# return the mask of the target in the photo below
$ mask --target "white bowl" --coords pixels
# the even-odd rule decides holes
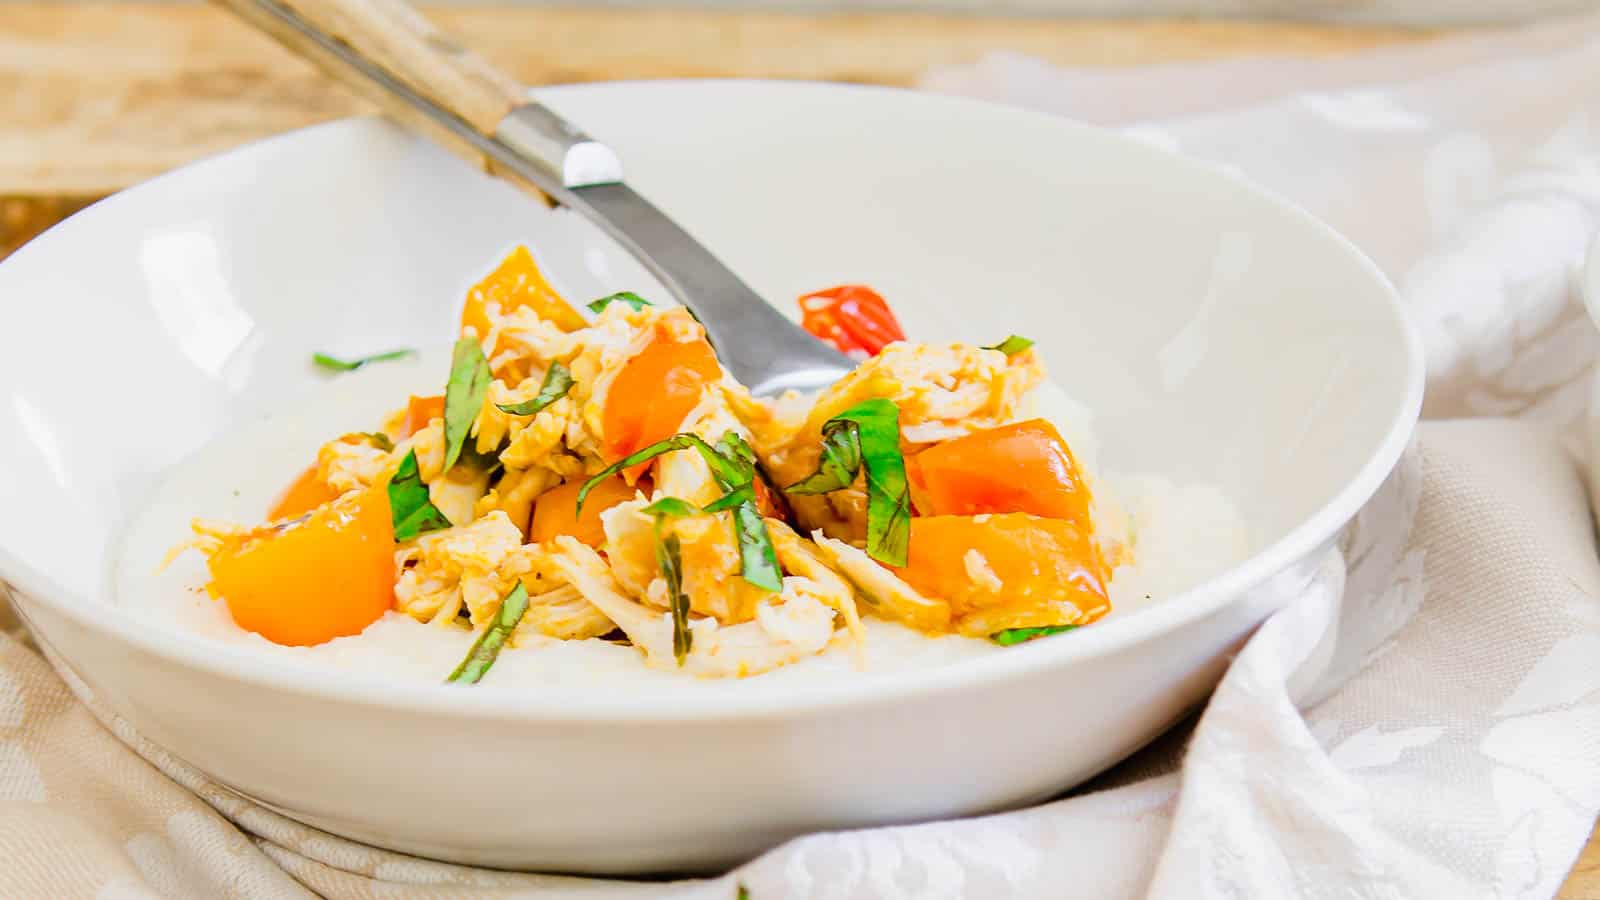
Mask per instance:
[[[375,844],[445,859],[507,867],[618,873],[696,869],[731,863],[801,832],[968,814],[1034,802],[1081,782],[1137,749],[1202,700],[1241,638],[1294,592],[1395,462],[1416,421],[1422,384],[1420,354],[1386,279],[1349,243],[1302,212],[1216,170],[1095,130],[1021,111],[903,92],[796,84],[707,82],[585,86],[546,91],[541,97],[622,153],[633,183],[696,233],[762,292],[789,310],[801,290],[844,281],[870,282],[891,298],[912,335],[928,340],[1035,336],[1057,380],[1096,409],[1103,457],[1119,467],[1218,483],[1238,502],[1258,545],[1247,561],[1175,598],[1075,633],[921,673],[798,687],[779,704],[763,693],[685,691],[671,703],[578,690],[475,691],[439,686],[398,687],[377,675],[334,678],[225,649],[114,605],[110,584],[120,527],[178,462],[212,438],[323,384],[306,364],[306,352],[440,343],[450,330],[465,287],[515,241],[536,247],[558,285],[578,298],[653,284],[593,228],[565,212],[551,212],[380,120],[347,120],[262,142],[136,187],[78,214],[0,264],[0,572],[40,640],[135,729],[224,784],[307,823]]]

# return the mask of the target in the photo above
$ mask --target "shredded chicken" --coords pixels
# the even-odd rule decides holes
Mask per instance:
[[[926,632],[937,633],[948,631],[951,623],[951,610],[948,602],[924,597],[898,577],[874,561],[864,551],[842,541],[828,537],[819,531],[812,535],[817,547],[856,588],[872,610],[879,615],[897,621]]]
[[[319,480],[338,493],[372,486],[391,473],[392,453],[367,441],[341,438],[325,444],[319,449],[317,467]]]
[[[318,452],[314,478],[353,509],[364,495],[376,565],[375,616],[388,607],[383,487],[410,452],[433,505],[450,523],[443,528],[415,490],[394,492],[431,531],[400,544],[395,553],[394,608],[415,620],[481,631],[495,619],[505,598],[519,583],[528,591],[528,607],[509,640],[512,647],[554,640],[587,640],[621,630],[651,666],[713,679],[763,673],[849,643],[864,666],[867,633],[860,610],[929,633],[985,634],[1005,626],[1006,610],[953,609],[952,600],[922,595],[896,573],[920,579],[916,569],[888,569],[864,552],[867,508],[864,472],[854,485],[819,496],[783,496],[781,489],[810,475],[819,463],[824,422],[873,397],[895,401],[904,452],[1012,422],[1030,411],[1026,395],[1043,379],[1042,365],[1031,349],[1014,354],[963,345],[892,344],[813,399],[792,394],[775,401],[757,400],[725,373],[715,380],[704,362],[667,370],[666,383],[694,368],[674,405],[647,410],[690,408],[676,428],[714,446],[730,432],[750,443],[778,490],[755,484],[778,567],[778,591],[759,587],[741,575],[752,540],[731,511],[695,512],[658,521],[645,509],[669,496],[702,509],[727,495],[729,475],[694,448],[659,455],[647,479],[604,482],[599,527],[554,503],[538,508],[539,536],[566,529],[551,541],[528,542],[539,497],[564,484],[569,498],[579,482],[603,470],[641,430],[657,436],[669,423],[637,424],[653,394],[632,377],[627,404],[606,415],[607,403],[627,364],[656,341],[703,341],[705,330],[686,310],[611,304],[586,328],[575,313],[560,328],[524,306],[504,311],[493,300],[471,315],[468,331],[484,348],[492,376],[457,463],[447,471],[443,418],[415,424],[416,404],[389,414],[379,434],[351,434],[327,443]],[[187,547],[215,556],[273,537],[299,520],[248,528],[196,519]],[[998,595],[1018,566],[972,549],[959,558],[966,580]],[[681,662],[674,651],[673,606],[664,567],[674,560],[688,607],[691,646]],[[534,399],[557,366],[571,377],[566,393],[531,415],[517,415],[500,409]],[[952,581],[917,581],[959,599],[960,573]],[[787,501],[807,538],[773,513]],[[1062,622],[1084,618],[1063,600]],[[308,481],[308,504],[324,498]],[[625,432],[605,439],[606,423]]]
[[[522,575],[533,571],[531,562],[522,551],[522,533],[503,512],[496,511],[469,524],[427,534],[401,547],[396,553],[396,564],[401,573],[395,588],[397,609],[414,618],[448,625],[464,607],[475,625],[487,620],[497,610],[500,601]]]
[[[792,589],[786,578],[785,590],[779,596],[783,603],[762,602],[753,621],[723,626],[711,618],[696,619],[691,626],[693,642],[680,670],[699,677],[742,677],[772,670],[818,653],[825,648],[833,636],[833,610],[807,592],[806,579],[797,579]],[[680,669],[673,652],[673,628],[670,613],[644,605],[626,595],[608,567],[594,550],[564,535],[553,540],[552,562],[573,585],[625,633],[633,644],[644,652],[647,663],[658,668]]]

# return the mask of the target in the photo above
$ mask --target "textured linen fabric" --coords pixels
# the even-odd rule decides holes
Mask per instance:
[[[1238,655],[1199,721],[1166,737],[1072,796],[1028,809],[973,819],[797,838],[722,878],[665,884],[526,875],[464,868],[377,850],[310,829],[233,795],[146,742],[53,670],[16,631],[0,645],[0,897],[711,898],[820,898],[1478,898],[1549,898],[1563,881],[1600,808],[1600,566],[1574,439],[1598,343],[1578,307],[1572,270],[1600,216],[1600,45],[1543,31],[1372,61],[1404,83],[1374,87],[1364,63],[1262,62],[1113,73],[1055,72],[1014,58],[936,74],[937,88],[1081,113],[1072,100],[1118,91],[1161,99],[1146,115],[1124,107],[1116,120],[1144,138],[1243,170],[1334,222],[1377,258],[1402,286],[1429,348],[1429,415],[1414,444],[1302,597],[1266,622]],[[1333,91],[1342,74],[1363,87]]]

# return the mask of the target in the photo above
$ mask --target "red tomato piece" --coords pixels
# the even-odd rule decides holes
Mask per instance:
[[[856,352],[874,356],[890,343],[905,340],[906,335],[884,298],[869,287],[862,285],[842,285],[802,296],[798,301],[802,312],[802,325],[808,332],[846,353]]]

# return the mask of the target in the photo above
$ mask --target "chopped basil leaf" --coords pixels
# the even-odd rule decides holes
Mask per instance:
[[[746,484],[726,493],[720,498],[707,505],[704,509],[705,512],[712,513],[733,509],[743,503],[754,501],[755,497],[753,486]]]
[[[774,592],[782,589],[782,575],[770,535],[756,501],[755,482],[758,476],[755,453],[739,434],[730,430],[717,442],[716,449],[728,462],[728,477],[717,476],[720,485],[727,494],[709,506],[721,509],[724,500],[733,511],[736,538],[740,546],[741,560],[741,575],[747,582]]]
[[[476,440],[469,440],[464,443],[460,456],[457,461],[457,467],[465,467],[489,474],[492,478],[503,470],[503,464],[499,458],[500,451],[509,443],[509,439],[503,439],[500,444],[480,453]]]
[[[588,304],[588,308],[595,313],[600,313],[611,304],[615,302],[624,302],[635,310],[639,310],[653,305],[636,293],[624,291],[607,296],[593,301]]]
[[[738,433],[730,430],[717,442],[716,449],[726,458],[738,464],[741,468],[741,475],[746,468],[753,474],[756,466],[756,458],[754,450],[749,445]]]
[[[693,634],[689,627],[690,600],[683,590],[681,547],[677,534],[663,534],[663,526],[667,519],[702,514],[701,510],[686,501],[671,497],[665,497],[645,507],[642,511],[654,517],[655,551],[659,568],[666,583],[673,623],[673,648],[677,664],[682,667],[692,647]]]
[[[375,448],[387,452],[392,452],[395,448],[392,440],[386,433],[380,432],[369,432],[364,434]]]
[[[470,684],[478,682],[494,663],[501,649],[526,612],[529,605],[529,599],[525,588],[520,580],[503,599],[492,621],[477,638],[465,658],[448,678],[447,682]]]
[[[982,349],[997,350],[1009,356],[1015,355],[1033,346],[1035,342],[1030,339],[1015,335],[1011,335],[1003,341],[995,345],[982,347]]]
[[[786,492],[805,495],[822,494],[848,487],[854,482],[861,468],[861,452],[858,428],[853,421],[830,419],[822,427],[822,448],[817,471],[801,481],[788,487]]]
[[[725,469],[730,464],[697,434],[681,433],[651,444],[615,462],[588,479],[580,489],[577,499],[577,513],[581,514],[582,506],[589,492],[595,485],[628,468],[654,459],[669,452],[693,448],[700,452],[716,476],[720,466]]]
[[[763,517],[753,499],[747,499],[733,507],[735,535],[739,545],[741,558],[741,576],[748,582],[758,587],[775,592],[782,589],[782,573],[777,561],[775,549]]]
[[[598,483],[625,469],[646,462],[666,453],[691,448],[697,450],[706,461],[725,496],[709,505],[707,511],[732,510],[736,537],[741,553],[741,576],[751,584],[772,591],[782,590],[781,575],[772,541],[756,503],[753,483],[757,475],[753,451],[738,434],[730,431],[713,447],[697,435],[682,433],[648,446],[608,466],[585,482],[578,494],[577,507],[579,514],[590,490]]]
[[[488,363],[477,339],[469,336],[460,339],[454,347],[451,369],[446,389],[444,412],[444,436],[446,447],[444,468],[447,472],[456,463],[469,432],[481,409],[484,395],[491,379]]]
[[[1003,630],[991,635],[991,641],[1003,646],[1011,646],[1032,640],[1041,637],[1072,630],[1078,627],[1078,625],[1066,625],[1016,628]]]
[[[405,541],[427,532],[452,527],[452,523],[431,501],[428,486],[421,478],[414,449],[402,461],[387,487],[391,508],[394,537],[396,541]]]
[[[878,561],[893,566],[907,565],[910,525],[910,502],[899,431],[897,405],[886,399],[876,398],[865,401],[838,414],[825,423],[823,455],[817,472],[785,490],[794,493],[826,493],[852,484],[861,468],[865,466],[867,494],[867,554]]]
[[[750,900],[751,895],[747,887],[740,883],[737,888],[737,893],[736,900]]]
[[[663,519],[686,517],[704,514],[706,511],[685,500],[671,496],[659,499],[645,507],[640,511],[655,518],[659,521]]]
[[[570,371],[559,362],[552,362],[543,379],[537,395],[531,399],[517,404],[497,404],[497,408],[507,414],[521,416],[532,416],[565,396],[574,384]]]
[[[312,358],[313,363],[320,367],[333,371],[344,372],[356,370],[370,363],[388,361],[414,356],[417,351],[407,348],[403,348],[358,358],[353,360],[340,359],[324,353],[319,352],[313,353]]]

